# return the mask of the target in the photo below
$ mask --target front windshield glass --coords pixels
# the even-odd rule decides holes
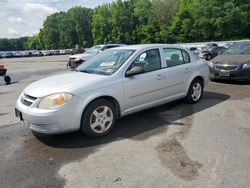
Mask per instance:
[[[126,61],[135,51],[136,50],[126,49],[111,49],[113,50],[108,50],[93,58],[77,67],[76,71],[89,73],[96,74],[106,75],[110,75],[117,71],[122,64],[126,62]]]
[[[205,51],[212,51],[213,47],[209,46],[205,47],[202,51],[204,52]]]
[[[250,54],[250,43],[246,44],[235,44],[229,47],[229,48],[223,53],[228,55],[241,54]]]
[[[93,47],[89,49],[84,53],[92,54],[96,53],[101,50],[102,46],[93,46]]]

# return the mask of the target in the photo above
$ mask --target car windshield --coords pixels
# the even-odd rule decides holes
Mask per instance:
[[[223,53],[228,55],[241,54],[250,54],[250,43],[245,44],[239,43],[240,44],[235,44],[229,47],[229,48]]]
[[[93,46],[93,47],[86,51],[85,53],[92,54],[96,53],[101,50],[102,46]]]
[[[84,63],[78,67],[77,67],[76,71],[94,74],[106,75],[110,75],[117,71],[121,65],[126,62],[126,61],[135,51],[136,50],[126,49],[111,49],[113,50],[108,50],[95,57]]]
[[[212,51],[213,47],[212,46],[208,46],[206,47],[201,51]]]

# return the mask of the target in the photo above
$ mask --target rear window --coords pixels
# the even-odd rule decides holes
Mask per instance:
[[[180,49],[170,48],[164,48],[164,55],[166,59],[167,67],[171,67],[185,64],[190,62],[190,58],[189,53],[184,50]]]

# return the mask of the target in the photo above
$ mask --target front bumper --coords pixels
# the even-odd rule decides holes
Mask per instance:
[[[80,65],[85,61],[80,59],[78,60],[77,60],[74,58],[70,58],[68,63],[67,66],[67,67],[71,67],[69,68],[74,69]]]
[[[240,81],[250,81],[250,77],[226,77],[218,76],[210,75],[210,79],[214,80],[212,79],[217,80],[225,80]]]
[[[80,107],[80,103],[79,98],[75,96],[63,106],[55,109],[46,110],[37,108],[40,98],[36,99],[34,103],[30,106],[24,105],[21,99],[23,94],[17,99],[16,110],[16,114],[24,124],[32,130],[36,132],[47,134],[55,134],[69,132],[77,130],[80,128],[81,119],[82,111]]]
[[[210,71],[210,78],[213,79],[231,80],[246,81],[250,81],[250,68],[246,69],[242,69],[240,66],[237,70],[231,70],[233,71],[227,70],[228,74],[229,75],[223,76],[222,76],[220,72],[222,71],[222,72],[225,70],[217,70],[213,67],[209,67]]]

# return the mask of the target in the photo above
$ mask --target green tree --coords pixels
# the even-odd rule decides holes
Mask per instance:
[[[93,29],[92,28],[93,33],[94,43],[96,44],[107,43],[111,42],[110,34],[112,29],[111,20],[112,13],[110,4],[105,4],[101,6],[100,6],[95,9],[93,17],[93,21],[92,25]]]
[[[160,28],[155,14],[152,8],[153,5],[151,1],[149,0],[138,0],[136,4],[134,9],[133,14],[135,16],[136,22],[136,39],[137,43],[152,43],[157,42],[159,41],[158,34],[160,30]]]
[[[22,38],[18,38],[8,39],[6,38],[0,39],[0,51],[11,51],[24,50],[28,49],[28,47],[27,43],[30,38],[28,37],[20,37]]]
[[[109,43],[124,43],[128,44],[164,42],[168,43],[189,42],[197,42],[219,40],[236,40],[250,38],[250,5],[249,0],[155,0],[117,0],[109,4],[105,4],[98,7],[93,10],[91,9],[77,6],[70,9],[66,12],[61,12],[48,16],[38,34],[30,38],[12,39],[0,39],[0,50],[4,50],[27,49],[27,47],[31,49],[72,48],[77,44],[85,47],[89,47],[94,44]]]
[[[165,41],[176,42],[196,42],[201,41],[224,40],[231,40],[245,38],[249,37],[249,13],[246,11],[250,8],[246,4],[246,0],[242,5],[242,2],[234,0],[223,1],[219,0],[182,0],[179,9],[170,26],[163,31],[161,36],[167,40]]]
[[[152,7],[153,13],[157,20],[158,24],[162,26],[163,25],[167,25],[171,22],[174,15],[175,15],[179,5],[179,0],[152,0]]]
[[[76,44],[80,45],[84,47],[88,47],[92,45],[93,44],[92,27],[92,21],[93,11],[92,9],[76,6],[78,7],[71,8],[62,18],[59,24],[60,37],[60,41],[59,46],[62,48],[73,48]]]
[[[74,21],[70,16],[66,15],[65,16],[61,21],[59,25],[60,33],[60,47],[65,48],[73,48],[77,43],[78,45],[78,39],[76,29],[76,25]]]
[[[113,2],[111,7],[112,11],[111,21],[112,29],[110,37],[111,41],[117,43],[124,43],[129,44],[133,43],[134,37],[134,18],[132,14],[131,13],[133,10],[134,1],[126,1],[118,0],[115,2]]]
[[[67,13],[67,18],[68,16],[73,23],[71,24],[74,25],[74,28],[76,36],[76,44],[78,44],[84,47],[90,47],[93,43],[92,28],[92,24],[93,10],[91,9],[78,6],[77,7],[71,8]]]
[[[46,50],[47,49],[58,49],[59,47],[60,38],[60,34],[59,27],[58,27],[61,21],[61,20],[65,15],[64,11],[59,13],[56,13],[49,16],[47,18],[44,22],[43,27],[44,38],[43,38]]]

